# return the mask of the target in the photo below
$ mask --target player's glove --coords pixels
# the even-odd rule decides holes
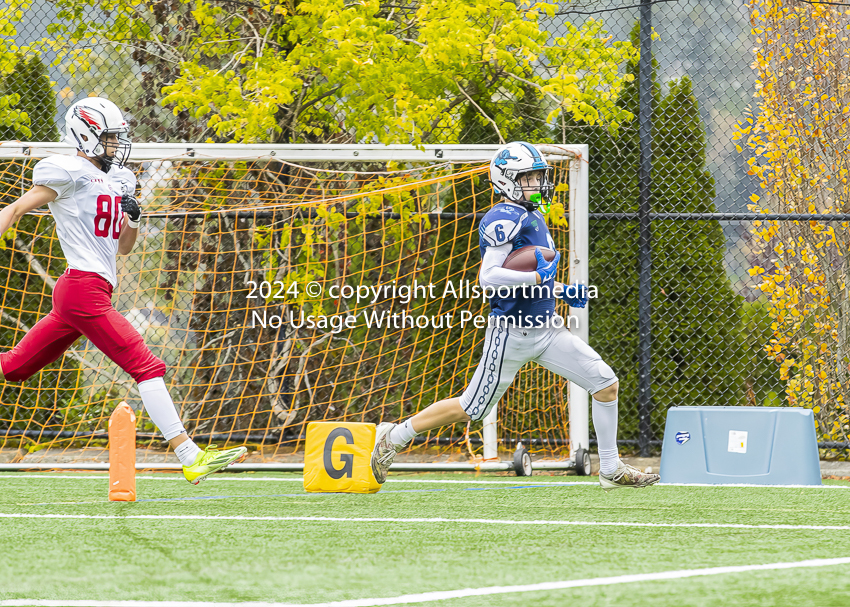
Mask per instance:
[[[141,212],[140,206],[136,198],[131,194],[123,194],[121,201],[121,207],[123,212],[127,214],[128,220],[128,225],[133,228],[138,228],[140,224]]]
[[[569,286],[569,287],[565,285],[560,297],[567,302],[570,307],[579,308],[583,308],[587,305],[588,299],[588,288],[583,284],[576,282]]]
[[[556,251],[556,255],[552,261],[546,261],[539,249],[535,249],[535,254],[537,261],[537,272],[540,276],[540,285],[554,278],[560,258],[560,253]]]

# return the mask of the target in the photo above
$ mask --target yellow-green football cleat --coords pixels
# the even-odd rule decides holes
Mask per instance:
[[[225,450],[218,450],[215,445],[209,445],[203,452],[198,455],[194,463],[190,466],[183,466],[184,477],[191,483],[195,485],[208,476],[245,457],[247,453],[247,448],[243,446]]]

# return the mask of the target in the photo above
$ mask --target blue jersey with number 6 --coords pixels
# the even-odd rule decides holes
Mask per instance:
[[[555,245],[540,211],[530,212],[516,204],[502,202],[493,206],[482,219],[479,228],[479,246],[482,260],[486,252],[487,247],[511,244],[511,252],[528,245],[555,250]],[[491,309],[491,315],[513,317],[520,326],[536,326],[544,324],[555,312],[555,297],[541,297],[540,295],[552,294],[555,280],[551,279],[541,285],[532,286],[502,287],[502,293],[510,296],[501,297],[498,293],[488,299]]]

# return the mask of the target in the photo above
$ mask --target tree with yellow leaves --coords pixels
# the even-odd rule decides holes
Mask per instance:
[[[752,32],[756,39],[754,68],[758,74],[755,110],[738,127],[734,138],[748,148],[750,173],[759,179],[763,194],[753,195],[751,209],[765,213],[845,214],[850,210],[850,52],[850,11],[848,7],[774,0],[750,0]],[[850,384],[850,300],[847,282],[850,235],[847,222],[811,221],[755,221],[756,242],[773,251],[773,267],[754,267],[749,272],[761,279],[760,288],[770,297],[773,335],[766,349],[781,365],[788,404],[815,409],[820,440],[845,442],[850,435],[848,395]]]

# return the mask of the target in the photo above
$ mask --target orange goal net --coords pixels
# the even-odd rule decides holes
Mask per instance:
[[[485,331],[476,319],[490,312],[478,289],[478,221],[494,202],[486,165],[494,146],[418,150],[404,146],[151,146],[135,146],[130,166],[137,174],[144,215],[136,249],[118,259],[119,285],[112,301],[169,367],[165,379],[186,428],[197,442],[248,446],[261,461],[299,461],[308,422],[323,420],[377,422],[408,417],[437,400],[460,395],[476,368]],[[101,462],[106,456],[107,421],[116,405],[125,400],[138,415],[139,462],[160,462],[169,457],[164,442],[144,412],[135,382],[82,337],[60,359],[22,384],[0,383],[0,444],[3,462]],[[3,348],[11,348],[51,307],[51,288],[66,266],[47,208],[24,217],[0,245],[3,285],[0,327]],[[541,367],[528,364],[499,404],[495,436],[499,449],[513,449],[519,440],[531,451],[569,455],[569,384]],[[39,158],[53,152],[70,153],[57,144],[0,144],[2,204],[10,203],[31,187],[31,170]],[[416,454],[422,459],[479,459],[484,456],[481,423],[451,427],[420,437]],[[558,187],[547,222],[561,252],[571,250],[569,210],[581,154],[569,148],[552,160]],[[567,282],[573,256],[564,253],[558,279]]]

